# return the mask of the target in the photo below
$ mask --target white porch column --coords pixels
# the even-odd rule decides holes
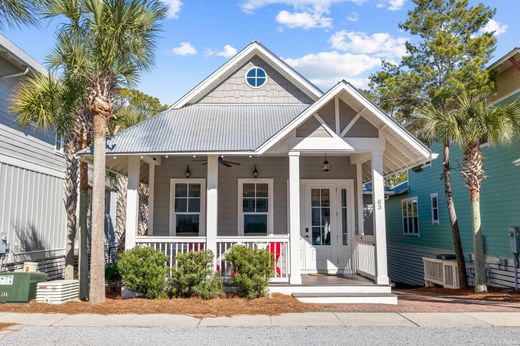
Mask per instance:
[[[127,201],[126,212],[125,249],[132,249],[135,245],[138,222],[138,215],[139,199],[138,195],[140,175],[140,161],[139,157],[133,156],[128,157]]]
[[[217,233],[218,211],[218,155],[208,155],[207,172],[207,192],[206,197],[207,201],[206,216],[206,246],[207,250],[211,250],[215,256],[217,255]],[[216,264],[216,257],[215,260]]]
[[[376,283],[382,285],[389,284],[389,280],[387,270],[387,255],[386,232],[385,204],[384,193],[383,152],[373,152],[371,157],[372,175],[373,202],[374,224],[376,255]]]
[[[300,154],[299,152],[289,152],[289,205],[290,231],[289,235],[290,245],[290,285],[297,285],[302,283],[301,273],[300,244],[300,166],[299,162]]]
[[[148,186],[149,190],[148,201],[148,235],[153,235],[153,228],[154,206],[154,192],[155,168],[155,164],[149,164],[149,182]]]

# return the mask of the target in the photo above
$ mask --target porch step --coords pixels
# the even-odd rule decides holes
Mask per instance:
[[[396,295],[391,293],[380,293],[376,294],[372,293],[319,293],[293,293],[292,296],[302,302],[308,303],[331,304],[382,304],[397,305],[398,299]]]
[[[307,293],[330,294],[373,294],[377,295],[382,294],[387,294],[391,293],[391,285],[350,285],[346,286],[332,285],[316,285],[312,286],[308,285],[299,285],[277,284],[272,284],[268,286],[271,293],[279,293],[289,295],[294,294]]]

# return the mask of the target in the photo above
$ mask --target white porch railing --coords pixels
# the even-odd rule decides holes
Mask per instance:
[[[275,235],[277,236],[257,237],[244,236],[240,237],[235,236],[229,237],[217,237],[217,265],[223,277],[231,277],[233,270],[230,263],[225,260],[225,254],[233,245],[238,244],[244,245],[256,249],[264,249],[272,254],[275,262],[274,271],[274,277],[270,280],[273,282],[286,282],[289,278],[289,235]]]
[[[359,238],[357,240],[356,258],[357,260],[357,271],[360,273],[372,278],[376,278],[376,260],[375,241]]]
[[[459,288],[458,271],[458,267],[456,261],[452,260],[446,260],[424,257],[423,256],[424,273],[424,277],[425,285],[428,287],[434,286],[434,284],[440,285],[446,288],[452,288],[457,289]]]
[[[225,254],[234,244],[240,244],[257,249],[264,249],[272,254],[275,262],[273,282],[286,282],[289,278],[289,235],[276,236],[258,237],[253,237],[245,236],[217,237],[217,251],[216,255],[217,269],[223,277],[230,277],[233,271],[229,262],[225,260]],[[144,246],[151,247],[164,253],[168,259],[168,264],[171,269],[175,269],[177,264],[176,258],[178,253],[206,250],[206,237],[178,237],[156,236],[142,236],[136,238],[136,246]]]

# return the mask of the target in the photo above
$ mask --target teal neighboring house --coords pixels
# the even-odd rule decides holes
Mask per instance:
[[[386,202],[387,220],[388,266],[390,279],[396,283],[424,285],[424,275],[422,257],[433,257],[443,254],[453,254],[453,245],[447,209],[442,176],[442,157],[430,163],[409,171],[409,189],[398,195],[390,195]],[[492,286],[505,287],[514,287],[514,260],[510,248],[508,233],[510,227],[520,225],[520,135],[518,140],[508,146],[490,146],[485,143],[481,146],[485,157],[485,171],[488,178],[483,182],[481,190],[481,209],[482,227],[485,244],[488,284]],[[471,215],[468,191],[459,172],[462,164],[462,153],[459,147],[451,146],[451,162],[454,196],[463,247],[467,262],[470,284],[473,277]],[[495,73],[497,89],[491,100],[497,104],[520,101],[520,48],[515,48],[488,68]],[[433,152],[442,153],[442,145],[435,144],[431,147]]]

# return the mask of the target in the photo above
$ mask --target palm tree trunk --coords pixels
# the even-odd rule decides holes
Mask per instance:
[[[92,109],[94,124],[93,128],[94,132],[93,188],[92,193],[92,220],[90,276],[90,302],[96,304],[105,303],[105,285],[104,270],[105,262],[104,258],[105,250],[105,235],[104,231],[105,215],[105,206],[106,162],[105,152],[106,140],[107,118],[103,111],[105,105],[98,106],[99,101],[95,100]]]
[[[116,231],[118,246],[118,253],[122,252],[124,249],[126,226],[126,209],[127,187],[127,177],[120,175],[118,177],[118,198],[116,216]]]
[[[140,182],[139,187],[138,196],[139,201],[138,212],[138,232],[137,232],[139,236],[143,236],[147,234],[148,230],[148,225],[149,211],[148,204],[149,192],[148,185]]]
[[[79,267],[80,289],[80,299],[84,300],[88,300],[89,284],[89,275],[88,252],[88,216],[89,196],[88,191],[89,187],[88,182],[88,164],[85,162],[80,162],[80,199],[79,220],[80,238]]]
[[[458,270],[459,283],[460,289],[467,289],[468,285],[466,268],[458,223],[455,207],[451,183],[450,162],[449,164],[450,152],[449,143],[444,143],[443,148],[443,173],[444,187],[446,200],[452,235]]]
[[[75,133],[75,129],[71,129],[66,135],[65,150],[66,164],[65,187],[65,206],[67,218],[66,246],[65,265],[65,280],[74,280],[74,266],[75,258],[74,254],[75,248],[75,243],[77,227],[77,214],[76,216],[77,204],[78,176],[78,160],[73,156],[77,148],[77,137]]]

